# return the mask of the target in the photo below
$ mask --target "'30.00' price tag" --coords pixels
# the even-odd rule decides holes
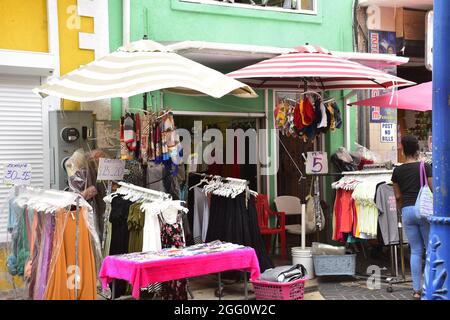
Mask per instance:
[[[22,186],[31,184],[32,173],[32,169],[30,164],[24,163],[10,163],[5,166],[3,178],[3,184],[10,186]]]

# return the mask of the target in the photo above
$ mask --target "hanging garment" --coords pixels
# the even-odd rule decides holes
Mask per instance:
[[[302,103],[300,108],[300,112],[302,120],[302,124],[305,126],[309,126],[310,125],[314,122],[315,118],[314,108],[309,99],[305,98]]]
[[[142,250],[143,252],[156,251],[160,251],[162,248],[161,242],[161,238],[160,234],[161,234],[160,226],[158,218],[158,212],[154,212],[150,210],[144,210],[145,216],[144,220],[143,239],[143,245]]]
[[[130,151],[131,159],[134,159],[133,154],[137,147],[136,143],[136,139],[135,122],[131,115],[127,115],[124,120],[124,141],[129,151]]]
[[[334,102],[330,105],[332,105],[334,111],[335,125],[336,129],[340,129],[341,128],[343,123],[342,120],[341,112],[336,102]]]
[[[166,192],[163,181],[164,175],[163,177],[164,166],[161,164],[157,164],[153,162],[148,162],[147,169],[147,188],[153,190],[162,192]]]
[[[26,264],[25,269],[25,277],[28,281],[28,297],[33,299],[34,288],[36,281],[37,269],[39,250],[41,238],[40,227],[41,220],[40,215],[37,211],[33,210],[33,216],[31,230],[30,251],[30,255],[29,259]]]
[[[129,213],[127,221],[129,234],[128,253],[138,252],[142,252],[143,242],[143,230],[145,223],[145,213],[141,209],[141,203],[133,203],[129,209]]]
[[[55,237],[53,243],[53,249],[52,262],[50,265],[50,271],[48,285],[45,292],[45,299],[48,300],[80,300],[96,300],[97,294],[96,286],[97,274],[93,248],[91,244],[91,234],[87,226],[87,210],[81,207],[79,212],[78,233],[78,254],[76,254],[77,224],[75,217],[76,212],[72,212],[68,213],[65,209],[61,209],[56,212],[55,221]],[[77,286],[75,286],[76,279],[75,274],[76,268],[78,268],[79,276]],[[75,287],[78,289],[75,293]]]
[[[320,106],[321,120],[317,127],[317,128],[321,129],[329,127],[328,126],[328,116],[325,105],[322,103],[320,103]]]
[[[131,184],[142,187],[144,186],[144,171],[140,162],[136,160],[128,160],[130,161],[126,161],[125,168],[125,173],[123,181]]]
[[[46,299],[44,295],[48,284],[49,272],[49,268],[54,248],[53,245],[54,241],[55,225],[55,218],[53,214],[44,213],[42,218],[43,218],[42,240],[41,244],[37,270],[38,271],[35,288],[34,289],[34,300],[41,300]]]
[[[28,218],[28,210],[19,206],[12,198],[9,202],[9,207],[8,230],[11,234],[11,252],[7,259],[7,268],[9,273],[13,276],[17,275],[22,276],[24,275],[24,269],[30,253],[29,249],[27,225],[29,225]]]
[[[376,204],[379,211],[379,217],[378,221],[384,244],[389,245],[398,244],[399,242],[398,218],[397,213],[397,206],[393,186],[383,183],[378,187],[376,197]],[[407,238],[403,228],[403,239],[406,244]]]
[[[150,115],[144,115],[141,117],[140,146],[140,150],[142,161],[143,163],[147,163],[149,159],[149,148],[150,126],[151,124]]]
[[[329,127],[332,132],[334,132],[336,129],[336,124],[334,110],[333,105],[330,103],[328,103],[326,107],[330,115],[329,123]]]
[[[130,160],[131,158],[130,152],[129,151],[125,142],[124,133],[124,117],[121,117],[120,124],[120,151],[121,155],[120,159],[123,160]]]
[[[209,207],[208,198],[200,187],[195,187],[194,190],[195,203],[194,208],[194,218],[193,235],[194,239],[193,240],[195,244],[198,244],[206,241],[206,237],[208,228],[209,220]]]
[[[206,242],[211,242],[217,240],[247,246],[254,248],[259,260],[260,268],[263,271],[274,266],[267,254],[263,239],[260,233],[257,216],[255,201],[251,199],[247,202],[244,192],[234,199],[213,195],[211,196],[210,215],[208,229],[206,238]]]
[[[161,230],[161,241],[163,248],[182,248],[185,246],[185,242],[183,234],[183,230],[181,222],[181,216],[179,213],[177,220],[174,224],[167,223],[164,217],[164,214],[159,215]],[[165,300],[188,300],[187,291],[187,279],[181,279],[162,283],[162,298]]]
[[[135,119],[135,123],[134,129],[135,127],[136,146],[134,151],[134,155],[135,159],[141,159],[141,118],[139,113],[137,113],[134,115]]]
[[[120,196],[117,196],[112,199],[112,205],[110,217],[110,221],[112,225],[111,242],[109,255],[113,255],[122,254],[128,253],[129,235],[127,221],[130,207],[132,203],[131,201],[125,200]],[[126,293],[126,281],[116,281],[115,292],[115,298],[122,296]]]

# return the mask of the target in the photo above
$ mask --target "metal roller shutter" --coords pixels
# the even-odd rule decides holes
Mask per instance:
[[[11,161],[16,161],[30,163],[32,167],[32,180],[31,185],[37,187],[44,187],[44,155],[43,118],[42,103],[39,97],[32,93],[32,89],[40,85],[40,77],[32,76],[12,76],[0,75],[0,184],[0,243],[6,241],[6,231],[8,216],[8,204],[6,203],[10,190],[3,183],[4,166]]]

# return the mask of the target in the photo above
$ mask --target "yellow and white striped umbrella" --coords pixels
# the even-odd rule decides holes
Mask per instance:
[[[79,102],[88,102],[111,98],[124,98],[152,91],[161,90],[188,95],[207,95],[217,98],[230,94],[240,97],[247,98],[257,97],[256,93],[248,86],[228,76],[177,54],[160,44],[150,40],[141,40],[120,48],[115,52],[79,68],[59,78],[52,79],[47,83],[33,90],[33,92],[43,97],[52,96]]]

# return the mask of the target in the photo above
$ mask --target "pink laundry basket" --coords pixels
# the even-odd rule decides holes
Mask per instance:
[[[252,281],[256,298],[256,300],[304,300],[304,289],[307,278],[303,278],[292,282],[283,283],[275,282],[271,282],[256,280]]]

